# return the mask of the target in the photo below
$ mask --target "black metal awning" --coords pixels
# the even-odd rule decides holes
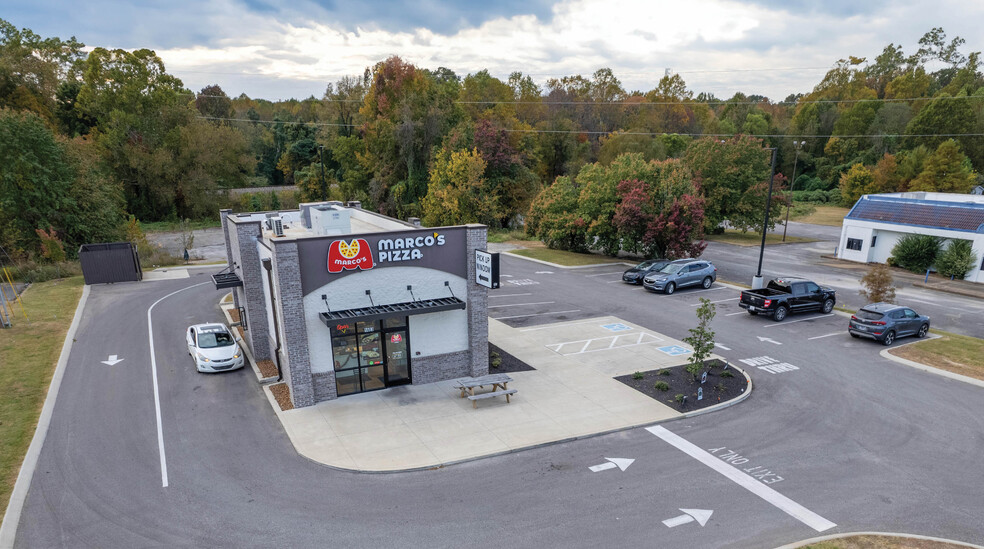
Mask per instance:
[[[439,312],[444,311],[466,309],[466,302],[454,297],[423,300],[353,309],[327,312],[322,312],[318,315],[326,326],[331,327],[338,322],[351,320],[365,322],[387,318]]]
[[[243,283],[236,273],[232,272],[227,273],[218,273],[211,276],[217,290],[222,289],[243,286]]]

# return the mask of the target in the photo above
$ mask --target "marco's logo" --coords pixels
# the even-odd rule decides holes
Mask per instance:
[[[331,243],[328,250],[327,265],[329,273],[339,273],[345,270],[351,270],[356,269],[367,270],[373,268],[374,264],[372,253],[369,245],[365,239],[354,239],[347,243],[343,240],[338,240]]]

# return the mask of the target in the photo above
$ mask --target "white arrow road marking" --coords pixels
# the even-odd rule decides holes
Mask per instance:
[[[108,360],[102,361],[101,362],[108,365],[112,366],[120,362],[125,359],[120,359],[115,355],[109,355]]]
[[[645,428],[656,436],[694,458],[715,471],[796,519],[819,532],[828,530],[836,526],[836,524],[818,515],[766,485],[746,473],[659,425]]]
[[[535,274],[555,274],[551,271],[536,271]]]
[[[705,526],[710,517],[713,513],[713,510],[687,509],[682,508],[679,510],[686,514],[662,521],[666,526],[671,528],[692,522],[696,520],[701,527]]]
[[[777,345],[781,345],[783,344],[770,338],[763,337],[761,336],[757,336],[760,341],[763,342],[768,342]]]
[[[592,472],[597,472],[610,469],[617,467],[622,471],[624,471],[636,460],[629,458],[607,458],[606,456],[607,463],[604,463],[589,467]]]
[[[715,341],[714,346],[726,351],[730,351],[731,349],[728,347],[721,344]]]
[[[500,272],[500,277],[508,278],[512,278],[513,276],[514,275],[505,274],[501,274]]]

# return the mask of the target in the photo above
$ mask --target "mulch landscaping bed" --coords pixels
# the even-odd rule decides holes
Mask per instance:
[[[270,386],[270,389],[277,402],[283,411],[285,411],[293,409],[293,405],[290,396],[289,388],[286,383],[278,383]]]
[[[507,373],[525,371],[532,371],[536,369],[498,347],[490,343],[489,346],[489,373]],[[497,367],[493,365],[493,353],[496,353],[501,360]]]
[[[277,376],[277,370],[276,366],[272,360],[262,360],[256,364],[263,378],[267,378]]]
[[[724,369],[725,363],[719,360],[709,360],[704,363],[707,374],[706,383],[700,384],[700,375],[696,381],[686,369],[686,365],[642,372],[642,379],[635,379],[638,373],[613,378],[680,412],[688,412],[719,404],[742,394],[747,388],[746,379],[740,371],[730,368]],[[656,388],[658,381],[668,384],[668,389],[664,391]],[[686,404],[677,400],[677,395],[686,395]],[[698,390],[703,386],[703,399],[698,401]]]

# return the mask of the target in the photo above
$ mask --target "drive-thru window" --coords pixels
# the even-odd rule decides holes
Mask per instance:
[[[302,204],[298,210],[243,214],[221,212],[230,266],[215,285],[233,288],[236,306],[241,307],[247,324],[246,341],[257,360],[270,359],[277,363],[296,407],[348,395],[412,383],[418,384],[488,373],[487,289],[491,286],[485,252],[487,229],[484,225],[425,228],[362,209],[356,204],[327,203]],[[476,256],[483,260],[476,269]]]

